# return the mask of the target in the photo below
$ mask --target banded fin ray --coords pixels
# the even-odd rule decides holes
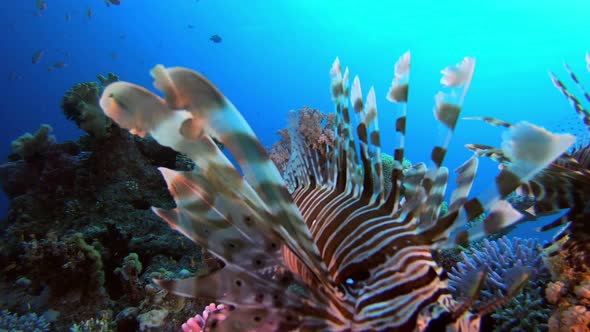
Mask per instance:
[[[546,214],[566,208],[573,207],[567,214],[542,227],[540,231],[550,230],[566,223],[572,218],[580,219],[583,214],[586,198],[590,196],[586,188],[590,188],[590,159],[585,159],[583,153],[590,153],[590,149],[571,149],[561,155],[547,167],[530,180],[522,183],[516,190],[518,194],[530,197],[535,199],[533,206],[535,214]],[[502,149],[480,144],[467,144],[466,147],[480,156],[487,157],[504,165],[510,165],[513,161]],[[469,120],[480,120],[494,126],[509,128],[513,127],[512,123],[489,117],[470,117]]]
[[[499,201],[505,198],[523,183],[529,181],[566,151],[576,139],[570,134],[552,134],[544,129],[525,122],[522,122],[508,128],[502,136],[503,140],[502,145],[504,154],[513,161],[505,166],[496,177],[495,184],[489,187],[479,196],[468,201],[462,206],[465,213],[459,214],[459,218],[455,222],[455,227],[460,227],[487,210],[495,206],[500,209],[494,216],[494,223],[484,222],[484,229],[472,229],[457,233],[455,241],[459,243],[465,243],[474,238],[493,233],[517,221],[520,217],[513,208],[505,204],[497,205]],[[451,210],[447,215],[451,215]]]
[[[288,247],[297,254],[314,275],[321,279],[325,269],[309,233],[302,220],[298,210],[291,200],[280,175],[248,124],[227,98],[205,78],[196,72],[183,68],[172,68],[166,69],[162,66],[156,66],[152,71],[155,86],[164,92],[167,103],[173,109],[186,109],[192,116],[190,121],[191,133],[195,135],[209,134],[219,139],[227,148],[237,161],[249,182],[260,197],[271,208],[271,213],[277,217],[269,220],[276,232],[280,234]]]
[[[441,218],[438,214],[448,179],[448,171],[442,163],[473,73],[474,59],[466,58],[461,64],[443,70],[443,91],[436,96],[435,118],[442,126],[443,140],[434,144],[430,164],[417,164],[405,174],[402,170],[405,128],[405,109],[395,122],[400,144],[396,149],[396,164],[390,178],[392,189],[386,196],[380,183],[388,178],[379,172],[379,135],[374,89],[370,89],[364,104],[358,78],[349,86],[349,69],[342,72],[339,60],[335,60],[330,71],[332,95],[336,110],[335,141],[325,163],[295,135],[291,142],[294,161],[287,173],[287,183],[294,189],[290,196],[279,174],[244,119],[230,102],[205,78],[189,69],[156,67],[152,72],[156,87],[164,92],[164,99],[137,87],[123,84],[108,86],[101,100],[101,107],[123,127],[144,135],[150,133],[163,143],[194,158],[199,169],[188,173],[162,170],[178,206],[171,211],[155,210],[166,221],[222,260],[226,266],[191,279],[175,281],[159,281],[162,286],[179,294],[217,297],[232,310],[214,313],[205,328],[212,331],[281,331],[294,329],[320,331],[429,331],[443,328],[450,331],[476,331],[479,326],[479,316],[456,304],[451,296],[443,269],[434,260],[432,252],[454,243],[497,231],[518,217],[502,199],[522,181],[527,181],[567,148],[569,142],[566,136],[553,136],[531,125],[519,124],[508,129],[502,149],[513,162],[502,170],[488,191],[473,199],[468,198],[477,164],[476,159],[470,160],[457,170],[461,182],[453,195],[452,209]],[[409,53],[396,63],[395,77],[388,98],[404,107],[407,100],[410,59]],[[491,211],[491,217],[481,230],[463,233],[451,240],[452,231],[465,224],[475,212]],[[221,141],[235,158],[245,176],[240,173],[214,144],[211,136]],[[357,125],[354,129],[350,111],[357,115]],[[288,288],[293,284],[301,287],[302,293]],[[149,110],[139,110],[138,106],[149,106]]]
[[[180,209],[170,211],[154,210],[171,224],[226,263],[228,269],[223,269],[229,278],[213,275],[201,287],[196,281],[177,281],[173,283],[162,282],[162,285],[185,295],[211,294],[205,285],[209,282],[225,286],[216,288],[218,297],[224,298],[227,303],[249,302],[233,292],[231,277],[238,278],[240,274],[253,293],[267,283],[240,261],[228,261],[228,257],[239,253],[235,247],[228,251],[227,247],[215,247],[204,233],[208,226],[221,227],[225,233],[216,233],[222,238],[240,240],[247,250],[243,255],[250,258],[259,257],[266,258],[265,263],[277,261],[276,253],[281,250],[281,246],[293,243],[292,251],[297,253],[299,259],[314,263],[304,264],[310,276],[324,284],[327,291],[313,301],[319,303],[308,307],[324,308],[319,312],[325,312],[326,293],[336,296],[328,279],[315,269],[325,269],[321,260],[312,258],[317,251],[305,226],[297,224],[300,217],[297,208],[292,204],[279,176],[275,179],[272,172],[256,181],[252,180],[265,172],[259,170],[271,167],[262,147],[258,154],[251,151],[260,145],[254,136],[247,140],[235,138],[250,133],[249,128],[241,128],[237,135],[227,132],[230,128],[214,131],[205,126],[211,121],[223,122],[205,111],[203,117],[194,116],[199,108],[219,104],[221,97],[209,83],[204,81],[195,73],[187,73],[182,69],[176,69],[171,77],[160,72],[157,76],[163,76],[157,84],[174,95],[168,97],[169,101],[187,106],[192,112],[171,110],[163,100],[142,88],[123,82],[109,85],[101,97],[101,105],[106,113],[119,120],[121,126],[143,134],[151,133],[160,142],[188,155],[194,160],[198,160],[198,173],[204,175],[180,175],[163,170],[174,190],[179,190],[178,183],[172,184],[171,178],[185,179],[197,187],[190,190],[193,194],[198,192],[217,193],[218,197],[211,197],[184,203],[177,200]],[[250,169],[247,183],[210,139],[209,134],[218,138],[225,145],[241,152],[237,159],[246,155],[252,160],[258,155],[261,165],[242,163],[242,170]],[[238,217],[233,220],[232,228],[226,224],[231,212],[245,210],[252,214],[252,220],[257,220],[249,234],[245,229],[245,223],[237,223]],[[163,86],[162,79],[167,84],[173,79],[188,80],[189,87],[184,87],[199,96],[204,104],[190,105],[191,99],[177,85]],[[274,253],[270,257],[265,253],[251,251],[264,243],[269,245],[275,244]],[[201,213],[198,204],[219,208],[224,201],[227,207],[221,211],[209,210]],[[222,118],[231,117],[232,107],[228,106]],[[241,118],[227,121],[239,127]],[[271,195],[272,199],[263,200],[264,194]],[[252,230],[265,237],[256,237]],[[284,287],[274,293],[286,292]],[[258,242],[248,242],[249,236]],[[302,249],[306,242],[311,247]],[[308,240],[297,238],[307,236]],[[255,184],[251,188],[249,182]]]

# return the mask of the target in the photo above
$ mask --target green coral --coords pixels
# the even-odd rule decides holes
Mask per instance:
[[[392,186],[391,181],[387,181],[390,177],[393,170],[394,160],[394,159],[391,155],[383,153],[381,153],[381,157],[383,170],[384,184],[384,191],[386,194],[390,192]]]
[[[142,265],[140,261],[137,253],[129,253],[131,254],[127,255],[124,259],[122,268],[118,268],[114,271],[117,273],[124,272],[128,274],[132,273],[135,274],[139,275],[142,269]]]
[[[495,322],[494,331],[498,332],[519,331],[548,331],[548,321],[551,314],[551,308],[544,298],[543,282],[532,282],[525,287],[521,293],[514,297],[491,315]]]
[[[22,263],[28,272],[27,276],[35,284],[45,284],[49,286],[54,297],[59,297],[71,292],[79,292],[81,296],[90,301],[96,300],[92,296],[102,296],[104,292],[105,275],[104,275],[102,258],[100,253],[95,246],[87,243],[81,233],[75,233],[60,240],[54,238],[44,239],[39,241],[35,240],[23,243],[24,253],[21,257]]]
[[[66,92],[62,101],[62,109],[67,118],[74,121],[79,127],[90,135],[97,138],[101,138],[106,136],[112,123],[110,119],[105,116],[99,105],[99,100],[103,90],[109,84],[118,81],[118,77],[112,73],[108,73],[107,77],[100,75],[98,77],[99,82],[91,82],[79,83]]]
[[[86,266],[85,271],[90,277],[89,281],[91,282],[90,289],[100,289],[103,287],[105,280],[102,258],[100,253],[94,246],[87,243],[84,239],[82,233],[75,233],[66,239],[66,245],[70,245],[75,248],[78,248],[85,258],[84,263]]]
[[[94,318],[81,322],[73,324],[70,328],[70,332],[113,332],[114,330],[111,325],[108,316],[104,314],[102,318]]]
[[[395,160],[391,155],[385,153],[381,153],[381,158],[383,171],[384,183],[384,191],[387,195],[390,192],[392,185],[390,178],[394,168]],[[412,165],[410,161],[404,158],[402,164],[402,169],[405,170],[411,167]]]
[[[35,134],[26,133],[11,142],[11,147],[14,153],[24,160],[30,160],[36,157],[41,152],[50,145],[54,144],[56,140],[54,135],[49,134],[53,131],[51,126],[47,124],[42,124]]]
[[[122,266],[117,268],[114,270],[115,274],[119,275],[123,283],[124,288],[127,296],[127,301],[132,305],[137,305],[141,299],[142,295],[142,289],[141,284],[139,279],[139,275],[142,269],[142,265],[137,254],[135,253],[131,253],[125,257]]]

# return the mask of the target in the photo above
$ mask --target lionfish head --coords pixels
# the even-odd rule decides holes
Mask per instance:
[[[383,167],[375,90],[371,88],[364,99],[358,77],[350,85],[348,68],[343,72],[337,58],[330,70],[332,97],[336,107],[333,143],[322,157],[295,132],[291,131],[291,155],[285,173],[281,175],[243,117],[226,97],[204,76],[185,68],[156,66],[152,71],[156,87],[164,93],[164,99],[143,88],[126,82],[115,82],[106,88],[100,102],[104,111],[122,127],[141,135],[150,134],[160,143],[183,153],[195,161],[197,168],[191,172],[160,169],[178,206],[172,210],[153,209],[157,214],[176,229],[223,262],[223,267],[186,280],[158,281],[161,286],[180,295],[215,299],[225,305],[222,313],[211,312],[204,329],[212,331],[475,331],[479,329],[479,316],[469,311],[471,298],[454,300],[450,295],[445,273],[432,257],[433,252],[494,232],[516,221],[520,216],[503,198],[566,150],[573,140],[570,136],[553,134],[527,123],[512,127],[504,135],[504,148],[513,158],[511,165],[502,169],[482,195],[467,199],[478,166],[475,156],[456,169],[458,187],[453,191],[448,214],[439,215],[450,172],[442,164],[472,77],[475,62],[471,57],[443,70],[442,88],[435,98],[435,118],[440,124],[444,139],[432,145],[431,161],[402,169],[411,55],[406,53],[397,62],[391,87],[387,95],[395,120],[396,147],[391,168]],[[482,226],[464,230],[465,222],[485,211],[490,215]],[[242,172],[220,151],[213,138],[219,140],[236,160]],[[486,272],[481,270],[480,279],[474,278],[471,296],[476,296]]]

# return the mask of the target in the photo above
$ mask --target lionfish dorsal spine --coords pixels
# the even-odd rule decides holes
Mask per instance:
[[[381,147],[374,88],[370,89],[364,101],[359,79],[355,77],[350,87],[348,68],[343,73],[337,57],[330,71],[336,120],[333,146],[323,161],[295,130],[292,135],[291,156],[285,178],[292,191],[288,191],[281,176],[242,115],[214,85],[198,73],[184,68],[156,66],[152,72],[156,87],[165,93],[163,99],[142,88],[124,83],[109,85],[101,99],[101,106],[120,125],[140,135],[151,133],[160,141],[195,160],[198,166],[193,172],[161,171],[178,206],[173,210],[153,209],[168,223],[222,261],[223,266],[204,271],[190,279],[157,281],[162,287],[182,295],[215,298],[228,305],[228,310],[215,312],[204,328],[213,331],[284,331],[297,329],[312,331],[421,331],[443,326],[451,330],[476,331],[480,318],[453,303],[443,269],[433,259],[433,251],[494,232],[518,219],[520,215],[503,199],[522,182],[528,180],[568,148],[572,141],[568,135],[554,135],[528,124],[510,126],[504,136],[502,151],[512,162],[502,169],[491,188],[474,198],[468,198],[477,166],[476,156],[456,170],[460,181],[453,195],[450,212],[439,218],[439,212],[449,178],[448,170],[442,164],[473,74],[474,60],[467,57],[458,65],[443,69],[443,89],[436,97],[435,116],[443,131],[443,139],[433,145],[429,167],[421,162],[403,171],[403,163],[410,62],[410,56],[407,52],[396,63],[395,76],[387,98],[404,109],[396,119],[397,144],[392,174],[382,173]],[[489,210],[484,226],[450,235],[473,217]],[[214,142],[213,138],[222,143],[236,160],[240,170],[234,166]],[[383,181],[391,181],[392,189],[386,196]]]
[[[576,139],[570,134],[553,134],[544,129],[524,122],[522,122],[508,128],[504,133],[502,145],[504,152],[512,162],[504,167],[495,178],[495,183],[489,187],[476,197],[469,200],[461,207],[463,213],[456,214],[455,227],[461,227],[468,221],[487,211],[494,212],[487,217],[482,228],[475,228],[459,232],[455,238],[455,242],[463,244],[485,235],[494,233],[520,219],[520,214],[511,206],[502,201],[523,183],[527,182],[565,152],[566,152]],[[453,212],[449,211],[448,217]]]
[[[360,157],[364,160],[370,160],[370,163],[362,163],[367,169],[363,169],[363,194],[371,196],[372,203],[376,201],[380,202],[384,199],[383,184],[384,181],[382,172],[383,168],[381,158],[380,134],[378,128],[377,109],[375,92],[373,87],[371,87],[366,99],[366,103],[363,103],[362,91],[359,78],[355,75],[350,95],[351,105],[352,103],[357,125],[356,133],[359,141],[360,153]]]
[[[583,106],[581,101],[577,98],[575,94],[571,93],[565,85],[558,77],[551,72],[549,74],[552,81],[555,86],[564,96],[568,101],[578,116],[583,122],[586,127],[590,132],[590,111]],[[567,64],[564,64],[566,70],[576,85],[582,92],[586,99],[590,102],[590,96],[585,90],[580,83],[576,75],[572,72]]]

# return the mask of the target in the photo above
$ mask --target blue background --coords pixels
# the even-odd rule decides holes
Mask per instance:
[[[66,120],[59,106],[64,92],[76,83],[96,80],[96,75],[112,71],[124,80],[151,87],[149,69],[159,63],[169,66],[185,66],[204,72],[242,112],[266,147],[270,147],[277,138],[276,131],[286,126],[287,111],[306,105],[328,112],[332,111],[328,72],[335,57],[360,76],[364,94],[374,84],[377,93],[384,152],[391,152],[394,145],[386,140],[393,127],[391,112],[394,108],[384,98],[390,85],[395,61],[407,50],[413,52],[406,152],[412,162],[427,160],[434,140],[438,137],[432,114],[435,94],[439,89],[440,70],[469,56],[477,58],[474,79],[464,105],[463,116],[487,115],[514,122],[525,120],[559,131],[580,131],[580,125],[566,101],[552,85],[547,73],[550,69],[565,78],[562,61],[566,60],[586,82],[584,55],[588,48],[590,1],[520,1],[516,0],[466,1],[240,0],[122,0],[120,6],[106,7],[103,0],[47,0],[47,9],[39,12],[34,1],[0,1],[0,27],[2,50],[0,73],[2,104],[0,108],[0,156],[9,154],[11,141],[25,132],[34,132],[42,122],[50,124],[59,141],[76,140],[81,133],[72,122]],[[471,155],[462,145],[474,142],[499,145],[500,130],[475,121],[461,121],[458,126],[446,163],[452,170]],[[496,164],[483,161],[474,191],[478,192],[496,171]],[[45,51],[39,64],[31,64],[31,57],[39,48]],[[46,66],[65,60],[68,66],[48,71]],[[224,38],[220,44],[208,39],[214,33]],[[7,203],[3,197],[0,214],[5,214]],[[85,15],[88,8],[92,8],[92,20]]]

